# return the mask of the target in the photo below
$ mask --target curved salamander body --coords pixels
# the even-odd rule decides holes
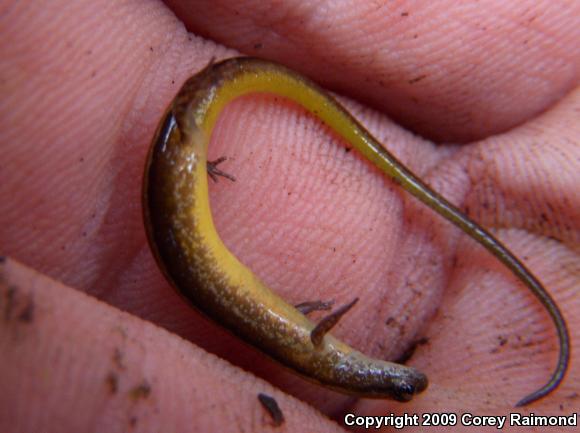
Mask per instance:
[[[569,355],[568,333],[562,315],[548,293],[526,268],[494,237],[469,219],[415,176],[373,138],[342,106],[315,84],[282,66],[253,58],[235,58],[208,66],[185,83],[167,111],[158,129],[148,160],[144,185],[144,211],[149,240],[159,264],[170,281],[193,305],[243,339],[302,375],[324,385],[343,392],[374,398],[390,398],[405,402],[427,388],[426,375],[413,368],[369,358],[328,334],[315,346],[311,340],[311,333],[315,325],[301,313],[269,289],[225,247],[214,226],[209,205],[207,177],[207,145],[219,114],[227,103],[240,96],[255,92],[273,93],[296,102],[325,123],[394,181],[482,244],[517,275],[536,295],[546,307],[557,327],[561,343],[560,360],[551,380],[542,388],[518,403],[525,404],[542,397],[555,388],[563,378]]]

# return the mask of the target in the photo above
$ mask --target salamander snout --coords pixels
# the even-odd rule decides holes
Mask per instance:
[[[426,375],[417,370],[412,369],[407,377],[403,378],[399,384],[392,390],[392,398],[395,400],[404,402],[409,401],[416,395],[424,391],[428,386],[428,380]]]

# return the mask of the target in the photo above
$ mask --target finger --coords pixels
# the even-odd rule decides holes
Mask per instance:
[[[4,259],[0,266],[0,297],[1,307],[0,334],[0,430],[16,432],[51,431],[69,432],[84,431],[148,431],[156,425],[170,431],[239,431],[266,430],[272,426],[272,419],[259,403],[257,396],[261,392],[274,396],[285,416],[284,431],[339,431],[338,427],[304,404],[283,394],[265,383],[163,330],[53,281],[11,260]]]
[[[464,148],[432,174],[440,180],[467,185],[466,206],[474,217],[493,229],[499,238],[538,276],[560,307],[567,321],[573,347],[580,345],[580,286],[577,245],[580,234],[580,196],[576,187],[580,179],[577,113],[580,102],[580,94],[577,90],[544,115],[508,134],[500,135],[468,148]],[[466,408],[483,413],[491,413],[510,408],[520,399],[545,383],[555,367],[558,343],[553,323],[535,297],[513,279],[494,259],[465,238],[460,241],[447,287],[437,314],[425,334],[426,340],[415,353],[413,361],[425,371],[432,372],[430,390],[417,404],[461,411]],[[577,406],[580,377],[577,352],[573,350],[569,370],[564,381],[556,391],[524,410],[545,414],[571,414]],[[358,405],[358,410],[367,413],[377,412],[379,404]]]
[[[409,225],[415,225],[415,207],[408,214],[396,189],[343,143],[333,138],[329,131],[296,107],[272,97],[258,96],[235,101],[224,112],[216,126],[209,152],[210,159],[228,154],[228,172],[236,174],[236,184],[210,184],[212,213],[217,228],[226,245],[270,287],[293,305],[308,299],[336,299],[345,304],[360,295],[360,301],[331,332],[365,353],[389,360],[398,357],[416,336],[425,321],[433,312],[442,287],[441,268],[454,241],[432,243],[436,233],[442,235],[450,229],[430,220],[431,232],[417,231],[411,234]],[[393,144],[405,161],[415,142],[411,137],[378,120],[374,125],[380,136],[396,135],[404,150]],[[276,383],[312,401],[303,392],[303,383],[280,382],[276,372]],[[344,404],[325,395],[316,399],[317,406],[331,401],[336,408]],[[427,147],[420,148],[426,158],[418,157],[415,167],[424,167],[419,161],[432,163]],[[389,327],[389,317],[399,317],[401,329]],[[245,368],[255,368],[255,362],[245,361],[242,355],[237,357]],[[408,250],[399,250],[404,239],[409,239]],[[217,352],[226,355],[226,346]]]
[[[559,346],[551,321],[533,296],[514,283],[510,275],[498,271],[496,264],[462,242],[458,251],[458,260],[438,312],[425,334],[427,338],[416,351],[413,360],[416,366],[430,373],[430,387],[414,408],[415,413],[432,413],[434,408],[444,408],[445,413],[457,416],[457,421],[465,413],[481,415],[507,415],[511,413],[571,416],[577,411],[580,374],[577,355],[573,349],[568,373],[558,389],[541,400],[527,407],[514,408],[516,402],[544,384],[553,370]],[[569,326],[572,347],[578,347],[580,340],[579,326],[580,300],[577,268],[578,256],[558,242],[548,242],[540,237],[513,230],[501,230],[498,235],[513,249],[518,255],[529,258],[526,263],[537,272],[560,306]],[[360,416],[385,412],[385,402],[361,401],[350,410]],[[405,406],[396,403],[388,408],[396,413],[409,412]],[[473,427],[458,422],[454,431],[471,431]],[[422,429],[410,427],[405,429],[414,432]],[[514,431],[521,428],[514,425]]]
[[[140,200],[142,176],[147,148],[159,117],[177,88],[194,67],[196,50],[206,49],[201,41],[186,54],[185,48],[193,43],[169,11],[154,2],[115,6],[108,2],[77,2],[77,9],[67,7],[41,10],[31,2],[16,2],[2,17],[2,74],[5,78],[6,92],[0,109],[1,159],[8,162],[1,170],[0,237],[5,252],[62,281],[144,316],[166,320],[178,328],[170,312],[186,307],[171,290],[159,295],[160,273],[152,264],[143,229]]]
[[[403,125],[422,135],[441,141],[467,141],[504,131],[534,116],[551,105],[578,83],[580,50],[576,42],[580,36],[577,20],[580,11],[578,3],[545,1],[491,2],[470,5],[449,1],[430,3],[396,2],[379,5],[373,1],[327,2],[252,2],[171,0],[167,2],[191,30],[248,54],[278,60],[310,75],[336,91],[343,92],[381,108]]]
[[[7,17],[6,32],[15,36],[3,39],[8,57],[23,70],[22,74],[7,73],[11,90],[2,114],[2,160],[11,161],[3,172],[1,235],[6,251],[65,282],[96,295],[110,303],[162,325],[283,384],[292,381],[295,393],[318,395],[318,388],[309,388],[279,370],[273,371],[267,361],[207,324],[174,294],[154,263],[145,240],[141,215],[141,181],[146,152],[158,120],[184,78],[209,60],[199,56],[209,46],[200,40],[193,47],[177,21],[149,2],[146,7],[110,10],[98,3],[86,2],[59,15],[59,20],[48,20],[29,4],[18,3]],[[403,205],[395,188],[314,120],[295,107],[265,96],[235,102],[220,120],[209,157],[228,155],[228,170],[240,180],[226,188],[224,183],[213,186],[212,206],[218,227],[227,244],[269,285],[293,304],[317,297],[352,300],[353,292],[362,295],[358,307],[332,332],[371,355],[390,358],[402,353],[434,309],[442,283],[439,260],[422,267],[423,271],[408,279],[405,272],[418,266],[414,260],[405,261],[396,272],[391,266],[401,239],[406,239]],[[366,119],[379,138],[394,143],[391,148],[420,173],[438,160],[430,147],[369,111],[350,103],[356,114]],[[419,263],[427,262],[435,251],[443,262],[450,244],[425,248]],[[398,332],[385,325],[391,315],[403,316],[405,332]],[[382,335],[387,328],[389,345],[369,338],[361,341],[360,335]],[[412,257],[431,235],[419,236],[410,251]],[[335,409],[333,400],[323,396],[318,401]],[[47,40],[52,49],[37,50],[41,40]],[[430,276],[425,285],[418,283],[426,276]]]

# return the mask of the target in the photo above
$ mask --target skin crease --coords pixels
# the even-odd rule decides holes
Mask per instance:
[[[225,154],[235,159],[225,167],[241,180],[233,186],[221,181],[213,190],[218,227],[235,253],[290,302],[302,302],[305,298],[340,299],[356,293],[362,299],[334,333],[374,356],[397,357],[417,331],[431,340],[414,355],[411,364],[431,373],[431,388],[413,407],[364,400],[355,406],[357,413],[382,413],[386,410],[420,411],[466,409],[489,413],[508,412],[512,402],[542,382],[554,363],[556,342],[551,323],[534,298],[515,282],[488,254],[413,203],[355,157],[345,157],[326,133],[295,109],[256,98],[232,108],[222,121],[224,127],[212,146],[214,157]],[[143,162],[156,121],[182,81],[214,56],[227,53],[215,45],[188,38],[176,20],[155,2],[130,2],[120,7],[89,1],[65,12],[57,5],[37,15],[27,2],[2,6],[1,73],[4,98],[0,106],[0,186],[0,238],[3,251],[36,269],[172,331],[253,370],[334,416],[352,402],[309,386],[263,362],[263,358],[235,342],[191,312],[163,281],[146,246],[138,200]],[[382,116],[351,103],[349,108],[402,159],[451,200],[469,206],[471,215],[483,224],[503,227],[497,235],[528,263],[557,299],[569,321],[573,346],[578,346],[579,289],[577,255],[579,217],[577,119],[579,94],[571,92],[564,101],[510,133],[457,148],[436,148],[397,127]],[[30,432],[47,423],[41,416],[48,396],[34,394],[32,386],[8,395],[0,389],[1,407],[32,421]],[[58,357],[49,368],[61,373],[51,393],[86,395],[91,376],[76,357]],[[535,413],[568,413],[578,406],[579,373],[573,356],[571,370],[558,393],[533,407]],[[215,428],[234,429],[231,420],[263,420],[225,393],[212,412]],[[91,393],[76,406],[67,398],[57,409],[63,414],[90,412],[101,417],[106,395]],[[139,358],[146,352],[149,368],[162,372],[172,368],[167,355],[150,339],[133,349]],[[73,316],[56,316],[58,341],[71,353],[83,349],[74,333]],[[32,345],[23,346],[30,371],[46,371],[48,361]],[[188,395],[173,404],[202,413],[208,406],[208,396]],[[77,426],[94,427],[95,417],[62,416],[62,431],[78,431]],[[482,52],[480,60],[503,65],[497,77],[509,76],[511,56],[491,60]],[[265,386],[237,370],[233,374],[257,395]],[[437,56],[407,54],[409,62],[437,64]],[[143,336],[145,325],[121,315],[119,321]],[[398,317],[409,316],[403,337],[389,317]],[[355,227],[373,228],[371,239],[363,245]],[[335,225],[340,221],[349,236],[336,245]],[[162,410],[148,415],[161,426],[168,412]],[[555,71],[550,80],[563,86],[570,78]],[[349,210],[345,203],[356,198],[365,212]],[[19,378],[2,367],[2,383]],[[295,228],[283,239],[277,236],[280,226]],[[312,423],[295,415],[297,431]],[[363,83],[365,77],[346,73],[344,79]],[[554,31],[566,26],[561,22],[543,23]],[[70,309],[89,307],[73,297]],[[533,86],[518,96],[523,107]],[[410,285],[423,295],[407,299]],[[88,326],[86,331],[96,338],[103,330]],[[70,370],[85,380],[70,384]],[[342,55],[339,43],[324,48]],[[182,377],[195,390],[195,377]],[[454,89],[453,77],[440,86]],[[224,391],[218,377],[212,389]],[[574,52],[574,45],[553,51]],[[292,206],[309,212],[292,213]],[[276,396],[283,410],[286,399]],[[251,124],[252,111],[260,115]],[[110,360],[110,347],[102,350]],[[220,417],[221,409],[232,417]]]

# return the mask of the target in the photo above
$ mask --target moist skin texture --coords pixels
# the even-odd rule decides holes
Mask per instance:
[[[472,221],[413,174],[385,149],[335,100],[315,84],[281,65],[253,58],[233,58],[208,66],[186,81],[161,120],[150,151],[144,179],[144,213],[149,241],[159,264],[168,279],[191,304],[241,338],[308,379],[341,392],[371,398],[388,398],[400,401],[408,401],[428,387],[427,377],[416,369],[393,363],[369,358],[328,334],[324,335],[320,344],[313,345],[311,338],[315,325],[308,318],[269,289],[225,247],[214,226],[209,205],[207,171],[207,148],[211,133],[221,110],[233,99],[254,92],[271,93],[294,101],[325,123],[387,176],[484,246],[513,272],[534,293],[550,314],[556,326],[560,342],[560,353],[557,366],[550,379],[543,387],[519,401],[518,406],[533,402],[553,391],[563,379],[569,360],[569,338],[566,324],[556,304],[541,284],[514,255],[487,231]]]

